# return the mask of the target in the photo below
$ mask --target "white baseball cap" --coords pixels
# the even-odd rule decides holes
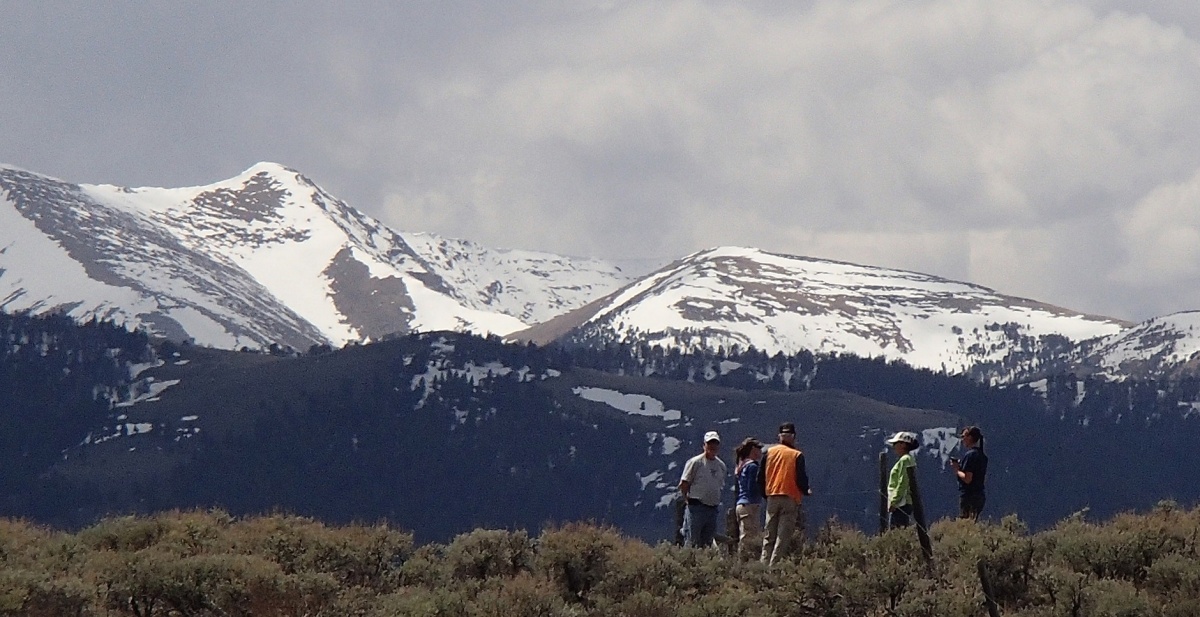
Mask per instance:
[[[719,434],[715,431],[708,431],[704,436],[704,442],[707,443],[712,441],[721,442]]]
[[[906,443],[913,447],[918,447],[920,443],[916,434],[912,432],[905,432],[898,432],[885,442],[889,445],[901,442]]]

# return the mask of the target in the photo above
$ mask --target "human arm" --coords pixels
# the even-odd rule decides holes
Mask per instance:
[[[684,467],[679,485],[680,492],[685,500],[688,499],[690,487],[695,476],[696,470],[695,459],[689,459]]]
[[[796,483],[799,490],[802,495],[811,495],[812,493],[807,474],[804,455],[801,452],[796,459]]]
[[[969,485],[973,481],[976,469],[976,458],[973,452],[968,452],[963,458],[961,463],[956,459],[952,458],[950,462],[952,470],[955,472],[957,478],[964,484]]]
[[[764,450],[757,468],[756,481],[761,495],[766,496],[766,471],[768,450]]]

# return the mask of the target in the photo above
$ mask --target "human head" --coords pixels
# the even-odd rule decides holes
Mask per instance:
[[[785,422],[780,425],[779,430],[779,436],[780,442],[789,445],[793,444],[795,440],[795,436],[796,432],[794,424],[790,422]]]
[[[978,447],[982,448],[984,438],[980,429],[978,426],[968,426],[961,431],[960,438],[965,446],[971,448]]]
[[[760,441],[752,437],[746,437],[739,445],[735,451],[735,455],[739,461],[750,458],[758,458],[755,455],[755,450],[761,451],[762,445]]]
[[[708,431],[704,436],[704,454],[709,458],[714,458],[719,450],[720,444],[720,435],[715,431]]]
[[[920,443],[918,438],[915,433],[902,431],[896,433],[885,442],[893,447],[896,452],[901,454],[914,451],[920,447]]]

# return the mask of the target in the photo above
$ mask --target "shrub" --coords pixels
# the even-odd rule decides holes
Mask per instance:
[[[306,573],[331,575],[344,585],[364,585],[384,591],[394,587],[398,582],[400,568],[412,553],[413,543],[412,535],[391,529],[385,525],[366,526],[353,525],[338,529],[331,529],[320,523],[308,518],[276,515],[250,521],[238,527],[244,552],[259,554],[276,563],[288,574]]]
[[[164,527],[163,532],[157,544],[165,550],[184,556],[192,556],[212,552],[226,552],[230,550],[228,532],[235,522],[233,517],[221,510],[208,511],[179,511],[171,512],[155,517]]]
[[[421,586],[431,588],[437,588],[453,584],[453,574],[449,564],[444,556],[446,547],[434,543],[417,548],[401,567],[398,573],[400,586]]]
[[[185,615],[207,614],[257,616],[302,614],[329,603],[338,591],[338,581],[326,574],[285,574],[277,564],[255,556],[239,555],[202,555],[182,558],[163,551],[148,549],[130,555],[107,573],[102,580],[106,593],[106,604],[109,608],[142,617],[158,614],[159,609]]]
[[[564,597],[575,602],[585,600],[588,594],[606,576],[616,548],[625,541],[615,530],[582,523],[570,523],[559,528],[547,530],[540,537],[535,561],[537,569],[556,584]]]
[[[158,542],[167,531],[167,527],[161,519],[132,516],[124,516],[103,520],[79,533],[78,537],[85,545],[98,550],[122,551],[131,552],[147,548]]]
[[[1085,590],[1085,601],[1083,614],[1092,617],[1150,617],[1157,614],[1151,603],[1128,581],[1111,579],[1097,580]]]
[[[145,518],[123,517],[106,520],[73,535],[17,521],[0,521],[0,616],[165,616],[416,615],[478,617],[502,615],[662,617],[704,615],[772,616],[777,615],[980,615],[982,595],[975,564],[983,563],[1005,615],[1024,617],[1161,615],[1171,617],[1200,614],[1200,512],[1162,503],[1152,513],[1120,515],[1104,524],[1088,523],[1080,514],[1032,536],[1020,521],[1010,516],[996,524],[941,520],[932,527],[935,562],[926,568],[913,530],[899,530],[873,537],[831,522],[790,558],[772,566],[738,561],[721,552],[662,544],[652,547],[605,527],[579,523],[548,529],[534,542],[523,532],[478,530],[458,536],[448,545],[428,544],[414,549],[411,535],[380,525],[329,527],[308,518],[278,515],[237,520],[220,511],[173,512]]]
[[[24,570],[5,569],[0,570],[0,615],[28,617],[78,617],[91,614],[90,608],[94,593],[93,589],[76,577],[54,577]]]
[[[784,614],[793,614],[799,609],[804,614],[829,615],[854,615],[867,614],[870,608],[877,606],[878,589],[874,581],[863,576],[864,570],[841,568],[832,560],[816,557],[777,564],[768,573],[783,597],[772,597],[777,612]]]
[[[680,604],[677,600],[652,593],[646,590],[640,590],[624,595],[600,595],[594,599],[593,614],[615,617],[673,617]]]
[[[597,594],[619,597],[642,590],[664,597],[674,597],[683,600],[706,595],[719,588],[739,569],[750,566],[727,558],[727,554],[716,550],[687,548],[665,543],[653,548],[639,542],[621,540],[614,548],[603,577],[596,587]]]
[[[508,617],[512,616],[533,617],[556,617],[574,614],[568,608],[559,591],[554,585],[545,579],[535,578],[525,571],[512,578],[495,582],[484,587],[467,607],[467,614],[472,617]]]
[[[492,577],[510,577],[532,569],[534,557],[533,542],[524,531],[511,532],[500,530],[476,530],[469,533],[457,536],[445,550],[445,558],[455,578],[471,578],[484,579]]]
[[[343,610],[332,614],[363,615],[367,617],[394,617],[400,615],[407,617],[468,617],[468,598],[474,595],[470,588],[457,587],[443,587],[434,589],[418,588],[403,588],[392,593],[378,598],[368,610],[356,611]]]
[[[1089,584],[1089,576],[1059,565],[1051,565],[1035,572],[1032,578],[1034,596],[1032,600],[1039,606],[1046,607],[1051,615],[1082,616],[1086,600],[1085,590]]]
[[[15,520],[0,520],[0,563],[7,567],[26,567],[34,564],[53,546],[71,538],[65,534],[61,534],[25,521]]]

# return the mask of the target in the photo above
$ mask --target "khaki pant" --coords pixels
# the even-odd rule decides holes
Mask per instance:
[[[739,532],[738,556],[742,561],[747,561],[758,555],[761,548],[760,542],[762,531],[761,504],[742,504],[736,506],[737,525]]]
[[[799,513],[799,504],[792,497],[785,495],[773,495],[767,497],[765,534],[760,558],[763,563],[775,564],[787,554]]]

